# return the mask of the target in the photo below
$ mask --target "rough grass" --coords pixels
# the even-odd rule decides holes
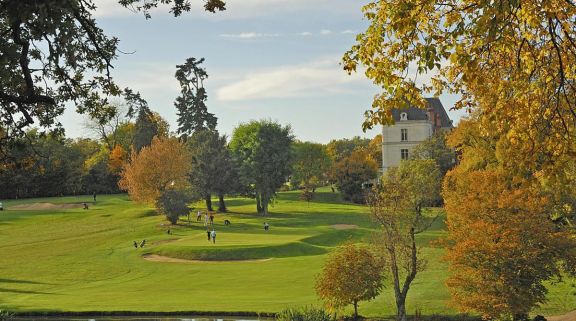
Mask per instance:
[[[100,196],[94,205],[90,196],[8,201],[3,202],[7,210],[0,212],[0,307],[21,311],[176,311],[277,312],[288,306],[301,306],[319,303],[314,293],[314,279],[319,272],[328,252],[335,246],[346,241],[357,242],[370,239],[374,226],[365,207],[341,202],[338,196],[327,189],[320,189],[315,200],[309,203],[298,200],[298,192],[281,193],[268,218],[254,214],[254,201],[247,199],[230,199],[227,204],[232,213],[216,215],[215,226],[217,233],[216,244],[208,243],[203,222],[181,220],[178,226],[170,227],[172,234],[167,235],[168,223],[150,208],[132,203],[125,195]],[[428,243],[444,234],[444,224],[440,218],[428,232],[419,235],[418,241],[423,247],[422,252],[428,259],[428,269],[419,274],[410,291],[407,312],[412,313],[452,315],[457,312],[448,306],[449,295],[444,283],[447,273],[447,264],[442,261],[443,249]],[[547,315],[561,314],[576,307],[576,297],[570,294],[568,284],[550,285],[550,302],[536,312]],[[360,303],[359,311],[363,316],[383,317],[394,313],[393,295],[389,285],[375,301]],[[10,210],[11,205],[41,203],[64,204],[90,202],[90,209],[26,210]],[[175,258],[211,261],[191,264],[168,262],[153,262],[142,259],[144,254],[156,254]],[[351,224],[358,228],[338,230],[332,227],[337,224]],[[132,242],[147,239],[147,247],[135,249]],[[263,231],[264,220],[270,224],[270,232]],[[223,226],[224,219],[230,219],[232,226]]]

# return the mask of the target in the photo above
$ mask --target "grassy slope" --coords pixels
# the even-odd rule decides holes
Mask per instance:
[[[282,193],[269,219],[271,230],[266,234],[261,227],[265,219],[255,215],[253,201],[244,199],[234,199],[227,202],[233,213],[224,215],[232,221],[231,227],[222,227],[223,215],[216,216],[217,244],[208,243],[203,225],[199,222],[172,228],[173,235],[166,235],[163,219],[148,208],[133,204],[124,196],[99,196],[98,202],[87,211],[79,209],[55,211],[0,211],[0,305],[19,310],[84,311],[237,311],[274,312],[287,306],[318,303],[313,290],[314,277],[320,270],[327,252],[335,245],[349,238],[357,240],[369,238],[373,226],[365,207],[341,203],[337,196],[323,189],[315,202],[308,204],[298,201],[296,192]],[[443,283],[446,276],[446,264],[441,261],[442,249],[427,246],[429,241],[443,234],[443,225],[440,221],[429,231],[420,236],[423,252],[429,259],[428,269],[418,276],[409,294],[409,313],[418,309],[423,313],[454,313],[447,305],[448,293]],[[557,314],[576,308],[576,298],[566,296],[567,285],[556,285],[551,290],[551,303],[541,309],[540,313]],[[274,258],[267,261],[242,262],[172,263],[149,262],[141,258],[146,252],[193,259],[245,259]],[[389,287],[374,301],[360,304],[360,313],[370,316],[393,315],[393,297]],[[20,203],[43,202],[61,203],[91,201],[90,196],[4,202],[6,207]],[[354,230],[333,230],[332,224],[356,224],[361,228]],[[148,239],[150,246],[137,250],[132,247],[132,240]],[[166,244],[158,241],[174,239]]]

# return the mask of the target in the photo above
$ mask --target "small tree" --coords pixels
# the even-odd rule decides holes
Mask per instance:
[[[176,224],[180,216],[183,216],[188,214],[190,210],[188,204],[193,201],[193,197],[188,193],[181,190],[169,189],[164,191],[156,201],[156,206],[159,211],[164,214],[171,224]]]
[[[346,244],[337,248],[329,257],[321,273],[316,280],[316,292],[329,308],[335,309],[339,309],[351,304],[354,306],[354,317],[357,318],[358,314],[358,302],[373,299],[379,294],[382,287],[382,276],[383,266],[382,261],[375,256],[366,245],[362,245]]]
[[[365,191],[363,187],[363,184],[377,177],[378,171],[378,164],[366,151],[356,150],[349,156],[344,158],[335,164],[332,171],[332,178],[335,182],[344,199],[357,203],[365,203]]]
[[[426,213],[425,207],[436,199],[440,182],[440,174],[436,163],[432,160],[411,160],[401,162],[400,167],[389,169],[382,181],[380,188],[373,193],[369,199],[372,216],[380,224],[382,233],[378,240],[377,246],[382,248],[381,252],[392,276],[397,309],[397,321],[406,321],[406,300],[409,289],[418,272],[423,270],[426,262],[419,257],[419,250],[416,244],[415,236],[429,227],[433,221]],[[403,284],[400,277],[404,277]]]

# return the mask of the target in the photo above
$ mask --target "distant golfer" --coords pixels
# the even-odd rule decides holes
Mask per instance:
[[[207,238],[209,242],[211,238],[211,234],[209,230],[205,231],[207,232]]]
[[[197,221],[201,221],[201,217],[202,215],[201,211],[198,211],[197,214]]]
[[[216,234],[215,230],[212,230],[211,235],[213,243],[215,244]]]
[[[204,225],[207,226],[208,226],[208,222],[209,220],[208,215],[209,214],[205,213],[204,218]]]
[[[210,224],[213,225],[214,221],[214,215],[215,214],[211,213],[209,218],[210,220]]]
[[[93,201],[96,202],[96,192],[93,192]]]

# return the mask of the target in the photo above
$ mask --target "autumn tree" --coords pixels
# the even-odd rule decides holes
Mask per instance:
[[[559,168],[569,158],[576,159],[576,98],[575,91],[576,74],[571,66],[576,65],[576,4],[572,1],[464,1],[412,0],[392,1],[376,0],[363,7],[364,15],[370,23],[367,29],[358,35],[356,44],[344,55],[343,62],[345,70],[352,72],[362,65],[366,76],[383,89],[382,93],[376,96],[364,122],[364,128],[393,122],[390,109],[411,106],[425,107],[424,94],[434,91],[435,96],[445,91],[461,96],[454,108],[474,110],[478,113],[478,125],[482,131],[492,131],[499,136],[499,144],[510,146],[507,161],[511,168],[525,168],[529,172],[573,184],[574,178]],[[425,75],[433,77],[430,83],[417,82],[417,78]]]
[[[366,151],[357,150],[333,165],[332,172],[332,179],[336,184],[344,199],[357,203],[365,203],[366,190],[363,185],[369,182],[377,177],[378,173],[378,165],[376,162]]]
[[[507,142],[508,137],[500,137],[497,131],[482,131],[478,114],[462,121],[448,138],[448,143],[457,150],[460,157],[460,164],[446,176],[443,191],[446,206],[449,235],[448,262],[454,272],[448,282],[454,305],[465,311],[473,311],[492,318],[506,317],[521,320],[536,306],[546,301],[546,290],[544,282],[559,279],[563,272],[574,273],[575,241],[571,233],[574,214],[574,185],[565,180],[556,181],[557,177],[566,177],[566,174],[547,176],[534,175],[529,169],[516,167],[510,157],[515,152]],[[574,174],[574,161],[559,157],[557,161],[563,160],[557,169]],[[562,181],[565,186],[556,186]]]
[[[108,162],[108,167],[111,173],[118,174],[120,173],[124,164],[127,160],[128,153],[120,146],[122,145],[116,145],[112,151],[110,152]]]
[[[338,247],[335,251],[330,254],[324,266],[321,274],[317,277],[315,287],[317,295],[321,298],[328,307],[332,309],[340,309],[351,304],[354,306],[354,318],[358,318],[358,302],[374,299],[380,292],[383,287],[383,262],[367,246],[363,245],[346,244]]]
[[[1,153],[9,141],[26,135],[26,131],[32,125],[61,134],[63,130],[57,116],[63,115],[65,103],[72,102],[80,114],[106,115],[100,111],[107,105],[109,96],[118,96],[122,93],[111,77],[114,59],[118,56],[118,39],[107,35],[97,24],[94,15],[96,6],[93,0],[61,0],[37,1],[5,0],[0,3],[0,33],[2,37],[0,44],[0,55],[4,61],[0,65],[0,119],[3,129],[0,151]],[[140,10],[149,18],[149,10],[161,4],[169,6],[173,15],[178,16],[192,9],[189,1],[171,0],[118,0],[119,3],[134,10]],[[213,12],[226,9],[223,0],[206,0],[204,9]]]
[[[325,183],[327,180],[331,162],[330,158],[327,153],[324,145],[310,142],[295,142],[293,145],[294,154],[293,167],[291,182],[294,182],[298,185],[304,187],[303,195],[309,195],[311,198],[317,186],[321,184]]]
[[[368,199],[372,216],[379,225],[381,230],[375,245],[383,256],[392,279],[397,311],[396,320],[401,321],[406,321],[406,299],[410,288],[418,273],[424,269],[425,261],[421,256],[416,241],[416,235],[428,229],[435,218],[426,208],[436,199],[441,182],[439,170],[434,160],[407,160],[400,163],[399,168],[389,168],[382,180],[381,185],[377,187]]]
[[[127,190],[131,198],[135,201],[145,203],[154,204],[166,189],[186,189],[189,185],[187,178],[190,170],[190,154],[183,144],[175,138],[169,138],[161,139],[155,138],[150,146],[144,148],[137,154],[133,152],[129,163],[124,167],[119,184],[122,189]]]
[[[483,170],[451,172],[445,181],[444,194],[448,216],[449,244],[447,257],[450,263],[450,276],[447,283],[455,305],[462,311],[479,313],[485,318],[495,319],[510,317],[514,320],[526,320],[529,312],[538,305],[546,302],[547,289],[545,285],[545,281],[562,279],[563,272],[576,273],[576,241],[566,229],[561,228],[548,216],[553,212],[551,199],[543,192],[525,180],[517,178],[509,181],[508,174],[497,168]]]
[[[206,105],[207,95],[204,85],[204,81],[208,76],[204,68],[200,66],[204,61],[204,57],[198,60],[189,57],[183,65],[177,65],[177,70],[175,76],[181,87],[181,95],[177,97],[174,104],[177,108],[178,122],[178,133],[188,136],[197,131],[206,129],[211,130],[215,130],[217,123],[217,118],[211,113],[209,113]]]
[[[241,124],[235,128],[229,146],[235,159],[239,165],[239,174],[241,183],[246,187],[253,187],[254,195],[257,205],[257,211],[263,215],[268,215],[268,206],[276,195],[276,191],[287,181],[292,169],[292,152],[291,145],[294,140],[290,126],[283,126],[275,122],[264,120]]]

